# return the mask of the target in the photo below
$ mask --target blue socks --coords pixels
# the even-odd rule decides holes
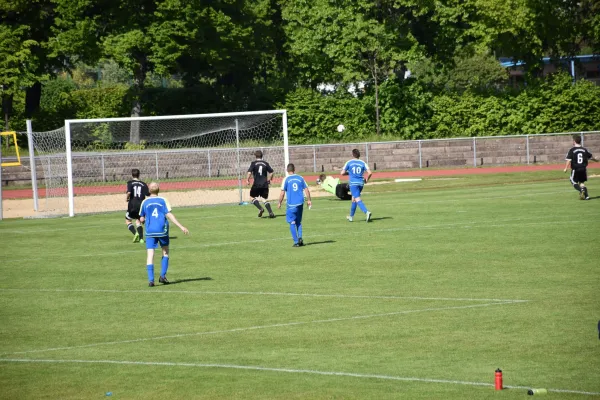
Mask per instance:
[[[149,264],[148,266],[147,264],[147,270],[149,282],[154,282],[154,266],[153,264]]]
[[[296,224],[297,228],[297,235],[298,239],[301,239],[302,237],[302,224]]]
[[[290,230],[294,243],[298,243],[298,233],[297,228],[295,222],[294,224],[290,224]]]
[[[350,216],[353,217],[355,213],[357,207],[357,203],[353,202],[351,204],[350,212]]]
[[[362,200],[356,203],[361,210],[362,212],[366,214],[368,211],[366,207],[362,201]]]
[[[161,272],[160,276],[165,278],[168,268],[169,259],[168,254],[167,256],[163,256],[161,262]]]

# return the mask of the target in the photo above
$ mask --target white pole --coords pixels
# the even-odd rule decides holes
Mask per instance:
[[[284,172],[287,168],[287,164],[288,165],[290,161],[289,158],[289,152],[288,133],[287,112],[286,110],[283,111],[282,120],[284,139]]]
[[[238,176],[239,198],[239,204],[242,204],[243,200],[242,189],[241,170],[240,155],[239,129],[239,122],[237,118],[235,120],[236,137],[237,157],[237,168]]]
[[[30,162],[31,176],[33,195],[34,211],[38,211],[39,202],[38,197],[37,175],[34,151],[34,147],[32,131],[32,122],[29,118],[26,121],[28,144]]]
[[[66,154],[67,168],[68,190],[69,216],[72,217],[75,215],[74,210],[74,195],[73,172],[72,160],[71,147],[71,129],[70,121],[66,120],[65,123],[65,142]]]
[[[419,140],[418,143],[419,162],[419,168],[422,168],[422,148],[421,140]]]

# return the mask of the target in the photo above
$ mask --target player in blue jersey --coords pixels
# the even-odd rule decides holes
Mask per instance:
[[[294,243],[293,247],[300,247],[304,245],[302,237],[302,220],[304,200],[306,194],[307,203],[310,209],[312,204],[308,186],[302,176],[295,174],[295,165],[290,163],[287,167],[288,176],[283,181],[278,204],[278,208],[281,208],[282,203],[285,196],[287,194],[286,220],[290,225],[290,229]]]
[[[372,214],[366,207],[362,201],[361,197],[361,193],[364,186],[368,182],[372,175],[372,172],[366,163],[360,159],[360,153],[358,149],[353,149],[352,152],[354,158],[346,163],[341,171],[341,175],[349,175],[349,184],[352,200],[349,217],[347,216],[348,221],[352,222],[357,206],[366,214],[366,221],[370,222]],[[367,174],[366,178],[364,177],[365,171]]]
[[[166,277],[169,261],[169,220],[176,225],[187,235],[189,232],[187,228],[180,224],[171,211],[171,207],[167,199],[158,196],[159,192],[159,184],[153,181],[149,186],[150,196],[145,199],[142,203],[140,211],[140,219],[145,225],[145,230],[147,254],[147,270],[150,287],[155,286],[154,281],[154,252],[156,247],[160,244],[162,251],[161,270],[159,282],[165,284],[170,284]]]

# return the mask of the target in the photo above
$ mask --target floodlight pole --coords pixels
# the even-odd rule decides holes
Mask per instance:
[[[35,159],[32,127],[32,122],[29,118],[27,121],[26,119],[27,132],[28,144],[30,164],[31,176],[33,195],[33,201],[34,211],[38,211],[39,200],[38,196],[37,175]]]

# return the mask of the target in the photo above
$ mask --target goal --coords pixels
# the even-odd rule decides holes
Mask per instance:
[[[191,206],[244,203],[249,191],[245,185],[245,176],[255,150],[261,150],[280,180],[285,174],[285,167],[289,161],[287,122],[286,110],[146,117],[66,120],[64,128],[49,132],[31,132],[38,161],[43,165],[45,189],[41,194],[41,214],[48,216],[70,215],[125,210],[125,184],[131,177],[131,169],[140,169],[140,179],[148,183],[152,181],[160,182],[162,191],[176,206]]]

